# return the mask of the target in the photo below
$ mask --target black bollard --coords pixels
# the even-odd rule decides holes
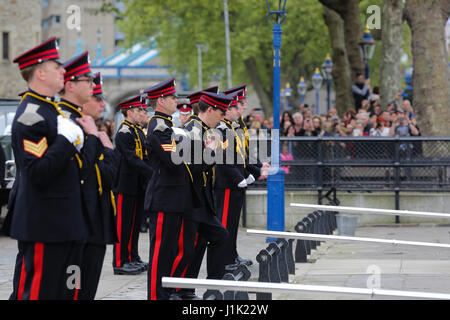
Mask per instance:
[[[310,220],[305,217],[301,222],[304,228],[304,233],[309,233],[309,230]],[[310,255],[311,253],[312,247],[311,249],[312,243],[311,245],[312,241],[310,240],[304,240],[305,244],[306,252],[307,255]]]
[[[307,240],[303,240],[299,239],[297,242],[295,253],[295,262],[307,262],[307,251],[306,244]],[[299,233],[306,233],[306,228],[303,221],[296,224],[295,230]]]
[[[287,241],[284,239],[277,239],[275,243],[280,248],[280,252],[277,255],[279,270],[280,278],[281,282],[285,282],[288,283],[289,281],[289,272],[287,262],[286,253],[287,245]]]
[[[208,289],[203,295],[203,300],[223,300],[223,294],[218,290],[214,290]]]
[[[294,239],[288,239],[288,244],[286,252],[287,255],[286,256],[288,267],[289,274],[295,275],[295,263],[293,253],[293,245]]]
[[[313,218],[308,215],[308,216],[304,218],[307,222],[308,220],[308,228],[307,232],[311,234],[315,233],[314,232],[314,222]],[[317,245],[317,241],[313,240],[309,240],[310,244],[311,251],[315,249],[316,249]]]
[[[259,253],[256,258],[256,260],[259,264],[259,273],[258,282],[270,282],[269,271],[270,267],[269,263],[272,257],[271,256],[267,251],[268,250],[263,249]],[[257,292],[256,295],[256,299],[259,300],[272,300],[272,294],[270,293]]]
[[[272,257],[272,258],[269,263],[270,267],[269,270],[269,274],[270,282],[275,283],[281,283],[281,280],[279,266],[278,262],[279,262],[277,255],[279,255],[281,250],[280,249],[275,242],[273,242],[268,245],[267,250]]]
[[[223,276],[222,280],[241,281],[246,281],[250,278],[251,274],[246,265],[240,265],[231,273],[227,273]],[[249,297],[247,292],[241,291],[235,291],[229,290],[231,291],[225,291],[224,294],[224,300],[249,300]]]

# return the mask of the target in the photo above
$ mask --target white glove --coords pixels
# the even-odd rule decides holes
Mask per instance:
[[[241,181],[238,185],[239,188],[243,188],[247,187],[247,183],[246,179],[245,179]]]
[[[255,180],[254,176],[251,174],[246,178],[246,182],[248,186],[249,185],[252,184]]]
[[[83,146],[84,142],[84,135],[82,130],[79,126],[69,119],[65,118],[60,114],[57,118],[57,130],[59,134],[63,136],[71,143],[75,146],[79,152]]]

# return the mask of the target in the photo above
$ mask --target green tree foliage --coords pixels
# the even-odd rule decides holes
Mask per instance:
[[[207,48],[202,55],[203,84],[209,81],[219,82],[221,88],[225,89],[226,81],[225,29],[223,1],[199,0],[124,0],[126,8],[118,27],[126,34],[126,45],[130,45],[136,41],[148,40],[153,37],[158,43],[163,63],[169,65],[174,71],[187,74],[191,88],[197,88],[197,43],[201,43]],[[258,95],[265,94],[272,97],[273,50],[272,23],[266,16],[268,12],[265,0],[229,0],[230,37],[232,61],[233,85],[250,82],[249,71],[244,62],[250,60],[255,61],[257,75],[264,89],[264,93],[257,92]],[[283,23],[282,48],[282,88],[288,80],[294,89],[301,75],[309,80],[316,67],[320,67],[330,49],[327,29],[323,21],[321,4],[316,0],[288,0],[286,8],[287,18]]]

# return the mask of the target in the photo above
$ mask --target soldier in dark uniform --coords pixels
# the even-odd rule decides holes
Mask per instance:
[[[218,86],[214,86],[191,94],[186,97],[189,100],[193,110],[193,114],[187,119],[193,118],[197,118],[199,111],[199,102],[203,91],[217,94],[219,93]]]
[[[116,212],[114,195],[112,190],[114,185],[119,160],[118,156],[114,151],[113,145],[106,132],[98,131],[98,137],[94,136],[88,137],[97,141],[96,155],[94,166],[81,168],[85,173],[84,183],[82,185],[82,192],[85,209],[89,216],[92,228],[92,232],[84,249],[83,262],[81,269],[81,289],[79,293],[79,300],[94,300],[100,278],[107,245],[117,242],[117,232],[115,227],[114,218]],[[82,105],[82,112],[84,117],[91,117],[95,120],[101,119],[103,109],[105,105],[100,73],[94,77],[94,85],[93,94],[88,102]],[[70,70],[70,66],[65,70]]]
[[[196,243],[200,237],[206,241],[210,249],[222,245],[226,240],[228,233],[216,216],[215,200],[213,193],[214,168],[215,164],[214,160],[216,147],[221,142],[215,140],[214,128],[223,118],[232,98],[208,92],[203,92],[199,104],[199,112],[198,119],[192,119],[184,126],[187,131],[189,147],[185,149],[190,152],[189,165],[193,180],[193,186],[201,200],[201,208],[184,214],[180,236],[178,253],[171,276],[184,276],[190,263],[196,257]],[[220,279],[223,275],[224,266],[221,257],[222,253],[218,250],[211,250],[212,254],[208,255],[207,260],[208,278],[215,279]],[[196,299],[191,290],[181,290],[178,295],[183,299]],[[198,274],[189,274],[190,278],[198,276]]]
[[[188,103],[179,103],[177,107],[179,111],[180,125],[180,127],[183,127],[184,123],[185,124],[192,114],[192,106]]]
[[[177,253],[178,238],[181,227],[183,213],[192,211],[199,202],[195,197],[192,185],[192,175],[187,163],[174,161],[174,156],[177,151],[177,142],[175,138],[171,116],[177,110],[178,100],[175,87],[175,80],[171,79],[145,90],[142,97],[146,99],[155,112],[148,122],[147,131],[147,138],[150,156],[150,160],[154,173],[147,187],[144,208],[150,215],[150,257],[148,273],[148,300],[170,299],[174,290],[161,287],[161,279],[165,276],[170,276]]]
[[[117,194],[117,227],[119,238],[119,242],[115,244],[113,254],[113,265],[115,274],[138,274],[147,268],[146,264],[140,260],[137,250],[137,243],[142,216],[141,203],[143,189],[141,179],[150,179],[153,173],[153,171],[146,158],[146,152],[144,136],[141,132],[140,128],[136,127],[141,118],[141,112],[140,110],[143,106],[139,95],[128,100],[121,102],[119,106],[125,118],[125,120],[119,125],[115,140],[117,150],[121,156],[117,184],[115,190]]]
[[[262,179],[268,176],[264,173],[271,167],[266,163],[262,163],[257,156],[250,158],[249,147],[250,141],[250,137],[247,126],[243,118],[243,116],[247,107],[247,89],[245,84],[243,85],[226,90],[223,94],[231,94],[239,92],[238,97],[237,109],[239,114],[238,118],[235,122],[235,131],[239,136],[245,156],[245,175],[248,186],[257,179]],[[237,250],[236,241],[234,241],[233,250],[235,257],[235,265],[244,264],[248,266],[253,264],[252,260],[242,258],[238,255]]]
[[[24,95],[18,108],[12,126],[12,147],[17,167],[16,190],[12,195],[8,214],[10,221],[9,235],[18,241],[18,252],[14,274],[12,299],[26,300],[63,299],[75,299],[78,291],[77,286],[84,245],[88,235],[88,227],[82,209],[79,166],[76,157],[83,144],[83,133],[79,126],[62,116],[54,101],[54,95],[64,87],[64,69],[59,61],[59,56],[55,37],[14,59],[19,65],[23,78],[27,81],[29,89]]]
[[[217,249],[212,250],[222,250],[222,258],[226,267],[235,265],[235,257],[234,248],[236,244],[240,215],[245,195],[245,189],[248,184],[246,178],[248,174],[245,169],[245,152],[240,137],[236,131],[237,125],[235,122],[239,116],[237,105],[238,96],[243,91],[239,91],[229,95],[234,98],[224,118],[217,127],[223,137],[224,159],[222,164],[216,166],[215,193],[217,214],[223,225],[228,231],[229,236],[225,244]],[[209,255],[211,250],[207,250]]]

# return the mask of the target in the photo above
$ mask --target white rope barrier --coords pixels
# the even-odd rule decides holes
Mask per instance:
[[[347,236],[341,236],[317,234],[286,232],[273,231],[261,230],[247,229],[247,235],[260,236],[282,238],[307,240],[328,241],[353,242],[378,243],[388,244],[395,245],[402,245],[417,246],[426,247],[445,248],[450,249],[450,244],[423,242],[401,240],[389,239],[370,238]]]
[[[404,216],[412,216],[431,217],[450,218],[450,214],[446,213],[426,212],[418,211],[400,210],[378,209],[373,208],[353,207],[338,206],[309,204],[291,203],[291,207],[296,207],[308,209],[313,209],[329,211],[336,211],[353,213],[368,214],[382,214]]]
[[[290,284],[278,283],[256,282],[221,280],[182,278],[162,277],[162,286],[170,288],[201,288],[217,290],[247,291],[252,292],[292,293],[307,292],[335,293],[352,294],[367,295],[372,297],[377,296],[385,296],[411,298],[426,299],[450,299],[450,294],[394,290],[361,288],[348,287],[326,286],[312,285]]]

